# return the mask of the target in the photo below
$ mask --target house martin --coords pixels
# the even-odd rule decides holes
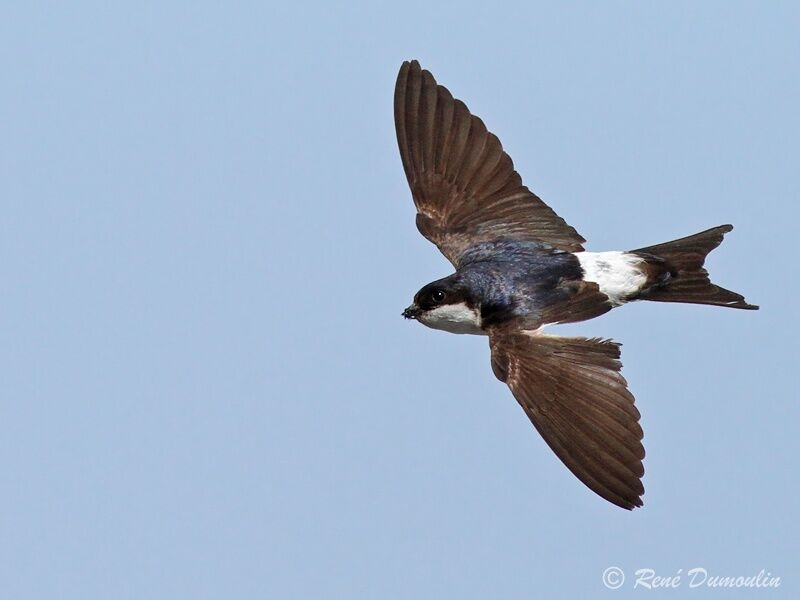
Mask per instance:
[[[620,344],[606,339],[556,336],[542,332],[547,325],[588,320],[634,300],[714,305],[742,309],[758,309],[742,296],[713,284],[703,266],[707,254],[717,247],[733,226],[723,225],[677,240],[628,251],[589,252],[584,250],[584,238],[524,185],[497,137],[419,63],[413,60],[402,64],[395,87],[394,114],[399,150],[416,209],[416,225],[421,234],[436,245],[455,268],[455,273],[421,287],[402,315],[429,327],[454,333],[486,335],[489,339],[492,372],[508,387],[547,444],[572,473],[590,489],[613,504],[629,510],[641,506],[644,451],[638,409],[621,373]]]

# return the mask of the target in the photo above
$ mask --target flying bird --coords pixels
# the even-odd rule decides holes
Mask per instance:
[[[588,320],[629,302],[642,300],[713,305],[741,309],[758,309],[738,294],[713,284],[703,266],[707,254],[717,247],[733,226],[723,225],[677,240],[628,251],[587,252],[584,248],[585,239],[524,185],[497,137],[472,113],[415,60],[401,65],[395,88],[394,113],[399,152],[416,208],[416,225],[421,234],[436,245],[455,268],[455,273],[421,287],[402,315],[429,327],[454,333],[486,335],[489,339],[492,372],[508,387],[547,444],[572,473],[590,489],[613,504],[629,510],[641,506],[644,451],[638,409],[621,373],[620,344],[606,339],[556,336],[542,332],[547,325]]]

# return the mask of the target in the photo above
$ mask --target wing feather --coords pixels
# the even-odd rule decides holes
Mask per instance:
[[[394,97],[396,130],[402,162],[418,212],[417,224],[421,233],[439,248],[456,267],[460,256],[467,247],[479,242],[506,239],[543,242],[557,248],[575,252],[583,250],[584,239],[540,199],[525,187],[497,136],[489,132],[481,119],[471,114],[464,103],[454,98],[446,88],[437,84],[430,72],[421,69],[416,61],[403,63],[398,76]]]
[[[600,496],[621,507],[631,509],[641,505],[644,449],[641,442],[643,433],[638,421],[640,416],[626,382],[620,373],[619,344],[605,340],[549,336],[518,332],[496,332],[490,337],[493,370],[499,379],[507,384],[535,427],[562,462],[586,485]]]

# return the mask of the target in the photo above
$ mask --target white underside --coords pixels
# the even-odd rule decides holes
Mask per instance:
[[[470,334],[485,335],[485,332],[480,328],[481,322],[480,316],[478,311],[470,308],[464,303],[439,306],[426,312],[417,318],[423,324],[429,327],[459,334]]]
[[[575,254],[584,272],[584,280],[597,283],[600,290],[616,306],[623,304],[627,299],[642,290],[648,278],[636,267],[644,260],[634,254],[618,251],[610,251],[608,252],[581,252]]]

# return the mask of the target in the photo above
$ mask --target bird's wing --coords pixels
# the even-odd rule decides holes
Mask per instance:
[[[642,443],[643,432],[638,422],[640,415],[620,373],[620,345],[611,341],[596,339],[559,337],[519,332],[508,333],[498,332],[490,337],[493,370],[498,379],[506,383],[536,428],[549,446],[574,475],[597,494],[616,505],[629,510],[641,505],[644,449]]]
[[[421,69],[417,61],[403,63],[398,74],[394,102],[396,132],[402,161],[417,210],[417,227],[424,236],[439,247],[443,254],[455,265],[464,249],[478,242],[505,239],[543,242],[560,249],[573,252],[581,251],[584,240],[578,233],[524,185],[497,137],[488,131],[481,119],[471,114],[463,102],[453,98],[447,89],[437,84],[430,72]]]

